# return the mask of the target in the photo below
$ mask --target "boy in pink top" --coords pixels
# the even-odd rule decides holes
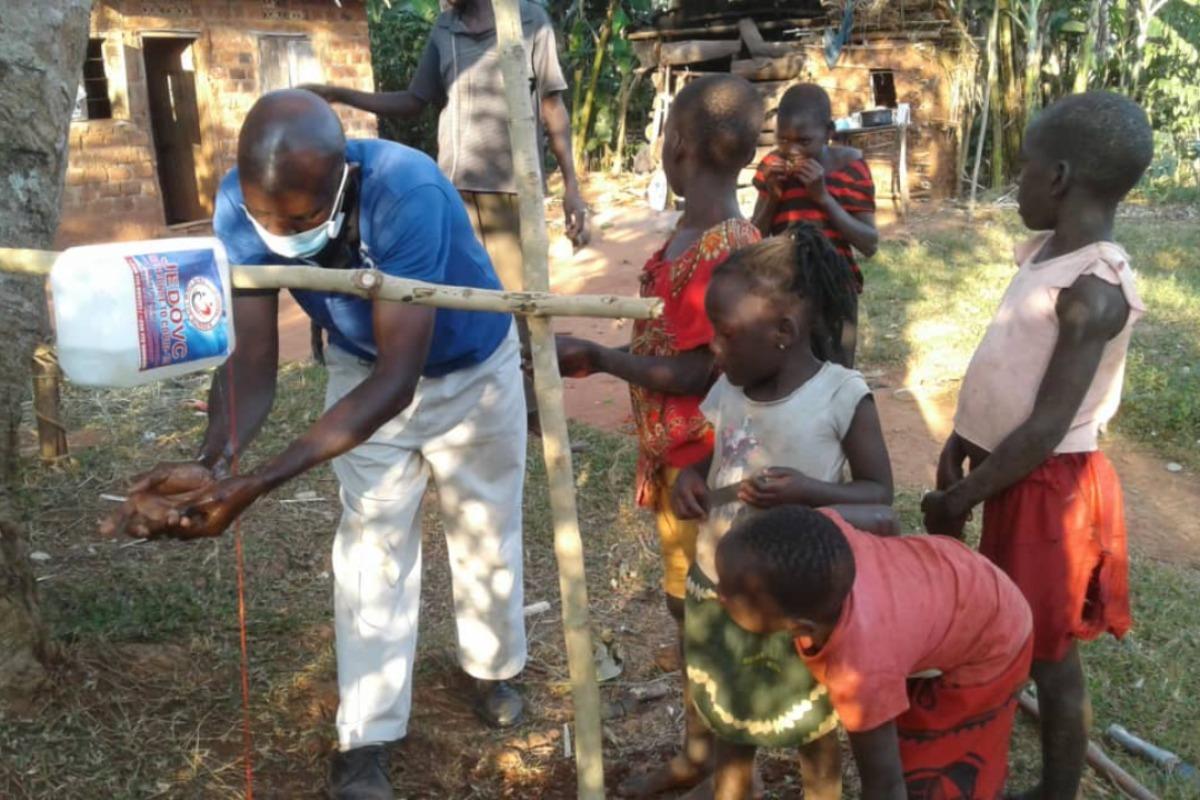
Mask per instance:
[[[855,529],[832,509],[816,511],[800,506],[783,506],[749,515],[722,539],[717,551],[718,594],[729,615],[743,628],[757,632],[786,630],[795,635],[797,650],[816,679],[823,685],[849,736],[862,782],[862,796],[874,800],[934,797],[993,800],[1002,796],[1016,695],[1029,675],[1032,623],[1030,611],[1018,588],[998,568],[957,540],[938,536],[880,537]]]
[[[980,550],[1012,577],[1032,606],[1035,640],[1032,673],[1041,699],[1043,768],[1042,783],[1025,796],[1050,800],[1073,800],[1078,790],[1087,744],[1088,700],[1076,640],[1090,640],[1107,631],[1121,637],[1130,627],[1126,538],[1121,489],[1111,465],[1098,450],[1098,430],[1117,410],[1132,325],[1144,311],[1125,252],[1111,240],[1117,204],[1136,184],[1152,159],[1152,132],[1144,112],[1130,99],[1104,91],[1065,97],[1047,109],[1031,125],[1025,136],[1018,202],[1026,226],[1041,233],[1015,251],[1019,268],[969,367],[961,389],[954,433],[943,448],[938,468],[938,488],[922,501],[928,531],[959,536],[973,506],[985,504]]]

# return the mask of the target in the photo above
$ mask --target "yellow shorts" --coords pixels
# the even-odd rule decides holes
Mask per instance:
[[[670,499],[673,487],[680,471],[677,467],[663,467],[655,479],[656,485],[655,519],[663,565],[663,589],[668,596],[682,600],[686,593],[686,580],[688,572],[695,559],[699,526],[697,521],[679,519],[671,508]]]

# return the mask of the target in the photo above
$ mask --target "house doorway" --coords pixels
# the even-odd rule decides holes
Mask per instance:
[[[201,196],[197,168],[200,158],[201,139],[193,54],[194,37],[169,36],[143,38],[143,43],[149,110],[157,163],[158,177],[167,225],[192,222],[206,218],[205,203]]]

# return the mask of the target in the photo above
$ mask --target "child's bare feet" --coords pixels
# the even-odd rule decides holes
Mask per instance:
[[[688,789],[698,785],[711,775],[711,764],[696,764],[684,754],[680,753],[671,758],[665,765],[649,772],[629,777],[618,786],[617,791],[618,796],[628,798],[648,798],[668,791]],[[708,780],[709,794],[711,798],[711,780]]]
[[[673,673],[681,670],[683,660],[679,645],[674,643],[660,647],[656,652],[654,658],[655,665],[664,673]]]

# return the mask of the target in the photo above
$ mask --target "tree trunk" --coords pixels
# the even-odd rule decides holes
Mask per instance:
[[[572,78],[571,127],[573,140],[572,147],[577,163],[580,159],[580,152],[575,144],[578,140],[577,132],[580,128],[582,122],[584,73],[584,63],[581,58],[574,67]]]
[[[26,697],[43,682],[45,675],[43,664],[46,658],[47,636],[38,608],[35,579],[29,564],[25,538],[17,525],[0,518],[0,641],[4,642],[4,647],[0,649],[0,698],[11,699]]]
[[[1112,0],[1099,0],[1099,15],[1093,60],[1094,77],[1089,81],[1089,87],[1094,86],[1101,87],[1109,85],[1110,49],[1109,36],[1110,38]]]
[[[1042,40],[1040,20],[1042,0],[1024,0],[1025,20],[1024,108],[1026,119],[1031,119],[1034,113],[1041,105]]]
[[[1136,14],[1136,41],[1131,60],[1129,87],[1130,92],[1140,103],[1143,93],[1143,85],[1142,75],[1145,63],[1145,53],[1148,43],[1151,25],[1154,19],[1166,4],[1167,0],[1138,0]]]
[[[1141,0],[1120,0],[1119,5],[1121,13],[1122,29],[1118,43],[1118,73],[1120,91],[1129,93],[1133,69],[1133,62],[1138,54],[1130,52],[1132,43],[1137,33],[1137,5]]]
[[[1000,133],[999,159],[994,159],[992,182],[994,188],[1000,189],[1007,183],[1009,167],[1017,162],[1024,125],[1024,109],[1021,96],[1020,82],[1017,75],[1013,27],[1015,23],[1012,14],[1014,0],[1003,0],[1004,4],[998,32],[998,53],[1000,104],[998,108],[994,108],[996,130]]]
[[[1086,92],[1090,86],[1092,69],[1096,59],[1096,48],[1100,24],[1102,0],[1092,0],[1089,10],[1087,26],[1087,30],[1079,53],[1073,85],[1073,93],[1079,93]]]
[[[641,68],[634,68],[622,78],[622,82],[618,96],[618,124],[614,149],[614,157],[611,161],[611,172],[616,174],[624,171],[625,143],[627,132],[628,112],[631,98],[646,71]]]
[[[983,104],[980,127],[971,182],[968,209],[968,217],[974,214],[980,169],[989,120],[989,116],[996,92],[995,88],[997,69],[997,50],[996,45],[998,25],[1000,13],[1000,0],[994,0],[993,12],[988,32],[986,49],[988,64],[986,83],[983,94]]]
[[[5,191],[0,192],[0,247],[51,247],[57,225],[67,153],[67,134],[86,47],[90,2],[86,0],[6,0],[0,8],[0,164],[4,165]],[[22,404],[30,392],[30,353],[47,332],[44,280],[0,273],[0,334],[6,343],[0,350],[0,507],[0,641],[4,642],[0,665],[0,694],[27,693],[41,678],[40,660],[45,648],[45,634],[37,610],[35,587],[19,528],[11,522],[17,465],[17,436]]]
[[[573,130],[575,140],[573,148],[577,162],[577,172],[587,172],[586,146],[591,125],[597,88],[612,33],[615,13],[620,0],[609,0],[605,18],[599,32],[588,84],[581,111],[579,124]]]
[[[970,137],[974,124],[976,114],[974,104],[972,101],[960,116],[958,135],[958,145],[956,157],[956,196],[962,198],[963,190],[968,188],[966,179],[969,156],[970,142]]]
[[[1006,112],[1000,76],[1001,72],[998,66],[997,71],[989,73],[989,93],[992,102],[991,161],[991,188],[998,189],[1003,188],[1005,169],[1004,121]],[[997,46],[997,57],[1003,55]],[[1002,19],[998,28],[1004,28],[1004,23]],[[997,34],[997,42],[1002,37]]]

